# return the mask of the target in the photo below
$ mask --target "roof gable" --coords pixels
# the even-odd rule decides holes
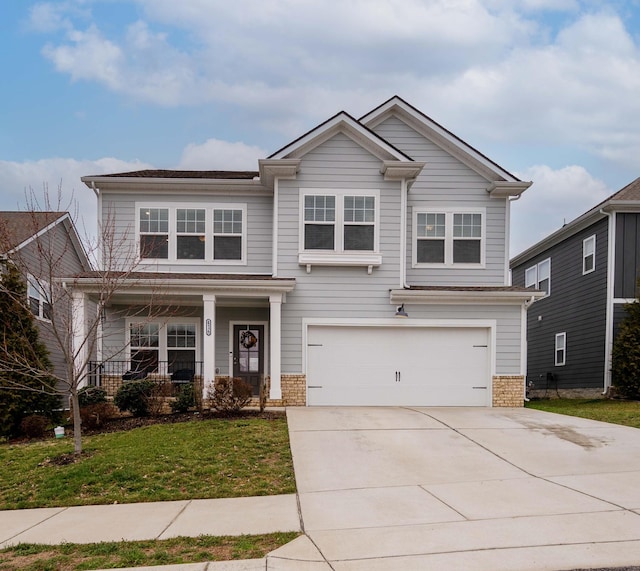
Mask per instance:
[[[360,118],[361,123],[372,129],[390,117],[394,116],[456,158],[489,181],[525,184],[514,175],[496,163],[438,123],[399,97],[395,96]]]

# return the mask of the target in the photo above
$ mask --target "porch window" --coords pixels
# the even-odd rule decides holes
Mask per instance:
[[[157,371],[159,362],[159,349],[160,345],[159,324],[155,323],[139,324],[141,323],[131,323],[130,328],[131,371],[148,373]]]
[[[213,227],[214,245],[213,260],[243,260],[242,250],[243,251],[242,239],[243,233],[243,211],[240,209],[214,209],[213,214]]]
[[[167,259],[169,256],[169,208],[142,208],[139,213],[140,219],[140,256],[144,259]]]
[[[201,260],[205,259],[206,209],[177,209],[176,213],[177,253],[177,259],[196,259]]]
[[[196,358],[196,324],[186,324],[172,323],[167,325],[167,350],[168,372],[173,373],[180,370],[187,370],[194,371]]]

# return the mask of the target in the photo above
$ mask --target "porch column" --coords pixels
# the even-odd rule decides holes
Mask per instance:
[[[74,290],[71,297],[72,325],[72,352],[74,364],[75,377],[78,382],[77,388],[81,388],[87,384],[87,380],[84,376],[86,372],[87,362],[87,335],[86,310],[86,297],[84,292]]]
[[[282,398],[281,383],[281,314],[282,294],[271,295],[269,299],[270,305],[270,389],[269,398],[278,400]]]
[[[203,346],[202,350],[203,356],[203,398],[208,398],[208,385],[215,381],[215,321],[216,299],[215,295],[211,294],[203,294]]]

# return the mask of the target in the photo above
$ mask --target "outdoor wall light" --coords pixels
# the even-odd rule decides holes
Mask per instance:
[[[405,310],[404,304],[401,304],[401,305],[397,307],[395,315],[396,317],[407,318],[408,314]]]

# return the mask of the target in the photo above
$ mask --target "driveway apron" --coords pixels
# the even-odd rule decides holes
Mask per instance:
[[[287,410],[302,522],[306,536],[272,554],[272,563],[296,559],[295,551],[304,552],[308,569],[361,570],[463,569],[469,571],[554,570],[635,565],[640,562],[640,430],[527,409],[306,407]]]

